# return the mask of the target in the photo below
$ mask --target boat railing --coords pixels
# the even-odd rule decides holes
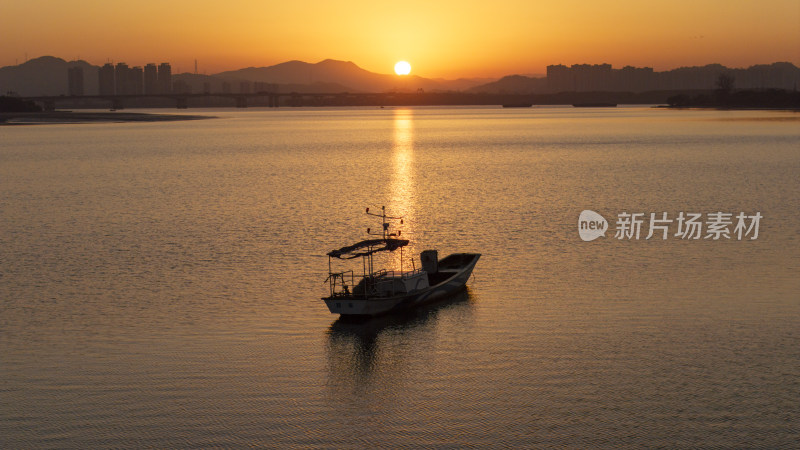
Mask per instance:
[[[356,277],[353,270],[349,270],[341,272],[330,272],[328,278],[330,293],[331,297],[347,297],[352,295],[369,297],[371,295],[394,295],[397,293],[395,281],[398,279],[406,279],[417,275],[423,272],[423,268],[417,268],[410,271],[398,271],[381,269],[370,274],[362,282],[364,287],[354,292],[360,284],[356,282]],[[363,277],[358,277],[359,280]]]
[[[330,292],[331,296],[349,296],[351,287],[355,287],[355,277],[352,269],[343,272],[329,273],[328,282],[329,282]]]
[[[424,271],[422,267],[418,268],[416,268],[410,271],[407,271],[403,272],[403,277],[408,278],[416,275],[423,272]]]
[[[381,269],[369,275],[374,279],[383,278],[409,278],[418,274],[424,270],[421,268],[417,268],[410,271],[401,271],[389,270]]]
[[[370,274],[370,277],[374,278],[372,279],[377,279],[383,277],[387,275],[388,271],[384,269],[380,269],[380,270],[374,272]]]
[[[394,296],[397,293],[395,280],[400,279],[406,279],[417,275],[423,272],[423,268],[417,268],[410,271],[396,271],[392,270],[388,271],[384,269],[379,270],[370,275],[373,289],[373,294]]]

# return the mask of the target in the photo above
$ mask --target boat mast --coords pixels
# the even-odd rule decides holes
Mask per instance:
[[[370,213],[369,208],[366,208],[366,214],[382,218],[382,238],[385,239],[393,237],[397,237],[401,235],[401,231],[399,230],[395,233],[389,231],[390,224],[386,219],[393,220],[400,220],[400,224],[403,224],[403,217],[394,217],[386,215],[385,206],[382,206],[382,210],[381,214]],[[367,230],[367,234],[378,235],[378,233],[372,233],[370,227]]]
[[[368,207],[366,210],[366,214],[381,218],[382,226],[382,233],[372,233],[370,228],[366,229],[368,234],[377,235],[381,235],[384,240],[401,236],[401,229],[394,232],[390,232],[390,223],[386,220],[399,220],[401,225],[403,224],[403,216],[399,217],[387,216],[386,213],[385,206],[381,206],[381,214],[371,213]],[[400,269],[402,274],[403,258],[403,250],[401,246]],[[369,256],[370,262],[370,273],[373,273],[372,255]]]

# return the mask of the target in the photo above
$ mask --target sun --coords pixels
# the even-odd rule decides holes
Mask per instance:
[[[396,74],[401,76],[409,74],[411,70],[411,66],[408,62],[404,61],[400,61],[395,64],[394,69]]]

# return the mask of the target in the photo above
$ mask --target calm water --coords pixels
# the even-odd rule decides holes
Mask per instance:
[[[564,108],[219,110],[218,119],[186,122],[0,127],[0,448],[59,447],[198,447],[227,446],[351,448],[379,446],[636,447],[797,447],[800,431],[800,115],[783,112],[670,111],[623,107],[605,110]],[[363,238],[365,229],[378,225],[363,214],[363,208],[383,206],[406,217],[403,233],[415,243],[413,250],[469,251],[483,254],[465,294],[407,316],[358,324],[338,322],[319,299],[326,291],[327,251]],[[615,240],[614,225],[619,212],[666,213],[673,219],[680,212],[762,213],[758,239],[644,240]],[[604,214],[612,227],[605,238],[583,243],[577,233],[578,214],[586,208]]]

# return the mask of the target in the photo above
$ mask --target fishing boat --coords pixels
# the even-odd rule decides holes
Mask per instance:
[[[420,253],[420,267],[412,258],[409,264],[404,261],[403,249],[409,245],[409,240],[401,239],[401,230],[390,231],[390,220],[398,220],[403,223],[402,217],[388,217],[384,206],[380,214],[371,213],[367,207],[366,214],[382,218],[382,230],[375,234],[368,228],[367,233],[376,237],[328,252],[329,264],[329,273],[326,280],[329,284],[330,295],[322,298],[331,313],[343,316],[376,316],[404,310],[448,297],[464,289],[480,256],[480,253],[455,253],[439,260],[437,250],[426,250]],[[375,269],[374,256],[380,252],[400,252],[400,266],[398,270]],[[361,262],[361,275],[356,275],[357,268],[343,271],[333,270],[334,260],[352,260],[358,258]]]

